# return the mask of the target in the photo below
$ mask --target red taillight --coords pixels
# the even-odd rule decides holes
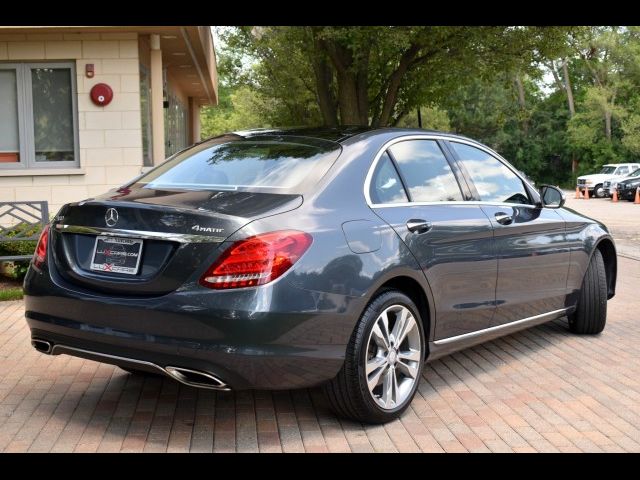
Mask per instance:
[[[48,240],[49,232],[50,225],[46,224],[41,233],[33,256],[32,263],[37,267],[41,267],[45,263],[46,257]]]
[[[216,289],[226,289],[248,287],[262,285],[274,280],[286,272],[302,255],[312,243],[312,236],[301,231],[285,230],[258,235],[236,242],[227,249],[200,279],[200,284],[206,287]]]

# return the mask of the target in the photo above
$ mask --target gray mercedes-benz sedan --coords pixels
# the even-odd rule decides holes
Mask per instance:
[[[417,389],[424,363],[455,351],[524,328],[566,316],[571,331],[595,335],[605,327],[607,300],[615,295],[617,251],[605,226],[564,207],[564,195],[557,187],[542,185],[537,189],[496,152],[466,137],[424,130],[339,128],[325,129],[255,130],[222,135],[196,144],[120,188],[98,197],[65,205],[43,231],[25,281],[26,315],[35,349],[47,354],[67,354],[118,365],[130,372],[157,372],[192,386],[216,389],[286,389],[323,385],[330,404],[340,415],[367,422],[385,422],[398,416],[408,407]]]

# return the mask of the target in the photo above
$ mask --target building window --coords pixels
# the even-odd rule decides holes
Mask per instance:
[[[151,100],[151,91],[149,70],[144,65],[140,65],[140,92],[142,133],[143,153],[143,166],[153,166],[152,149],[152,131],[151,129],[152,121],[150,104]]]
[[[187,137],[188,121],[187,114],[187,110],[172,90],[168,89],[167,97],[168,103],[167,108],[165,108],[165,154],[168,157],[188,146]]]
[[[79,165],[75,73],[74,65],[69,63],[17,63],[12,64],[0,64],[0,109],[3,113],[0,117],[0,168],[36,168],[75,167]]]
[[[17,72],[13,70],[6,70],[2,69],[0,72],[0,109],[3,113],[0,117],[0,163],[15,163],[20,161],[19,143],[19,124],[17,92]]]

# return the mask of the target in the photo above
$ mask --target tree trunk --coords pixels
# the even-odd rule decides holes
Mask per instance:
[[[327,126],[334,127],[338,125],[337,111],[333,94],[331,88],[332,73],[325,58],[317,58],[313,63],[314,71],[316,79],[318,104],[322,115],[324,124]]]
[[[611,142],[612,136],[612,118],[613,110],[615,106],[616,96],[617,92],[614,90],[611,97],[609,104],[605,112],[605,134],[608,141]]]
[[[523,83],[519,71],[515,76],[515,83],[517,91],[519,105],[522,117],[522,128],[525,135],[528,134],[528,130],[529,126],[527,117],[526,104],[525,93]]]
[[[340,115],[340,120],[342,125],[360,125],[359,100],[355,76],[351,73],[347,71],[337,71],[338,89],[338,100]]]
[[[562,68],[564,80],[564,84],[567,95],[567,99],[571,119],[575,114],[575,110],[574,99],[567,65],[568,61],[567,59],[563,59]]]
[[[556,67],[554,60],[550,60],[550,64],[546,66],[551,70],[553,76],[556,87],[559,90],[563,90],[565,89],[564,85],[560,79]]]
[[[568,70],[568,59],[564,58],[562,62],[562,70],[563,74],[564,86],[567,96],[568,108],[569,108],[570,118],[573,118],[575,114],[575,107],[574,100],[571,83]],[[579,162],[575,157],[575,155],[572,155],[572,174],[575,175],[577,171]]]
[[[611,129],[612,117],[612,113],[610,109],[607,109],[604,114],[605,122],[605,134],[608,141],[611,142],[611,135],[612,137]]]
[[[374,127],[386,126],[390,123],[392,114],[397,101],[397,96],[401,82],[410,65],[420,50],[420,46],[416,44],[412,44],[407,51],[404,52],[396,69],[390,77],[384,98],[381,112],[379,117],[372,122]]]
[[[324,125],[334,127],[338,125],[337,111],[335,99],[331,89],[332,77],[332,72],[326,57],[326,49],[323,40],[317,37],[316,30],[312,27],[311,32],[314,49],[311,53],[312,57],[311,59],[314,71],[317,89],[317,98]]]
[[[336,70],[338,97],[338,105],[341,125],[361,125],[361,118],[359,105],[360,101],[358,93],[358,84],[356,76],[352,70],[353,63],[353,55],[347,49],[336,43],[328,40],[324,42],[326,50]]]
[[[361,57],[358,63],[358,70],[356,78],[356,84],[358,99],[359,124],[365,126],[369,125],[369,112],[368,83],[368,77],[370,46],[368,46],[360,52]]]

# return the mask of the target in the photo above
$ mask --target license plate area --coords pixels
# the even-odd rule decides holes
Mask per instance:
[[[131,238],[106,236],[103,235],[96,237],[90,269],[94,271],[132,275],[136,275],[139,269],[142,249],[144,240]]]

